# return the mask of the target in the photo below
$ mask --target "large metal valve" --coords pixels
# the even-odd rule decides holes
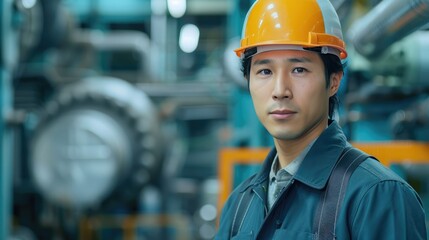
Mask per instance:
[[[36,185],[44,197],[51,202],[62,207],[83,209],[96,206],[113,194],[118,198],[122,195],[138,194],[138,188],[152,181],[158,176],[160,167],[159,124],[157,120],[157,114],[150,100],[143,91],[122,80],[108,77],[95,77],[82,80],[66,86],[60,90],[58,95],[49,103],[32,139],[31,158],[31,171]]]

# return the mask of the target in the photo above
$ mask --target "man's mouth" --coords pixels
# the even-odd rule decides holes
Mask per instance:
[[[276,119],[282,120],[283,119],[287,119],[291,117],[298,112],[287,109],[277,109],[272,111],[271,112],[270,110],[269,115]]]

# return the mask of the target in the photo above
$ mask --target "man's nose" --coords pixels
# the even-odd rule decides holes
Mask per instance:
[[[278,100],[286,98],[292,98],[293,96],[291,88],[291,80],[289,76],[286,75],[288,74],[278,74],[274,79],[274,83],[272,96],[274,100]]]

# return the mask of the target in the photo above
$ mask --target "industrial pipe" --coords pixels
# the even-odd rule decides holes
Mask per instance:
[[[347,23],[351,14],[350,13],[353,5],[353,1],[345,0],[331,0],[332,5],[333,5],[337,12],[341,22],[344,27],[344,24]]]
[[[148,36],[142,32],[134,31],[120,30],[109,32],[103,32],[95,30],[82,30],[75,33],[75,42],[78,44],[88,45],[95,49],[99,50],[120,51],[132,51],[136,53],[141,61],[139,70],[140,78],[144,78],[144,76],[150,75],[150,54],[151,44],[150,40]]]
[[[375,58],[379,56],[390,46],[397,41],[422,27],[429,22],[429,0],[409,0],[405,1],[391,0],[384,0],[360,20],[353,24],[347,33],[348,40],[352,43],[357,52],[368,58]]]

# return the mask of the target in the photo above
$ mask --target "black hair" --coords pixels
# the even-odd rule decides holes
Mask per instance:
[[[321,57],[323,64],[324,62],[325,73],[326,87],[328,88],[330,85],[330,78],[331,74],[335,73],[344,72],[344,66],[338,56],[330,54],[319,54]],[[252,57],[244,57],[241,62],[241,70],[244,76],[247,80],[249,86],[250,75],[249,77]],[[337,94],[335,94],[329,98],[329,110],[328,115],[329,119],[332,119],[335,111],[338,107],[339,102]]]
[[[341,62],[340,58],[334,55],[330,54],[320,54],[322,60],[324,64],[325,70],[325,77],[328,88],[330,85],[330,78],[331,74],[336,73],[343,72],[344,70],[344,66]],[[329,110],[328,115],[329,119],[332,119],[335,111],[338,108],[339,102],[338,96],[339,95],[335,94],[329,98]]]

